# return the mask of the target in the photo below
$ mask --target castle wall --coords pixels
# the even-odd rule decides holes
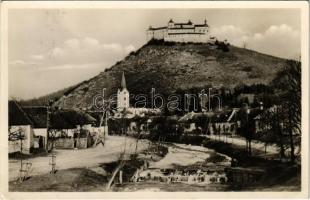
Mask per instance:
[[[164,39],[164,37],[166,33],[166,29],[161,29],[159,30],[151,30],[147,31],[147,40],[156,39],[161,40],[159,39]]]
[[[208,41],[208,39],[206,35],[200,34],[172,34],[174,35],[169,35],[163,39],[165,40],[163,41],[174,42],[194,42],[192,43],[204,42],[204,43]]]
[[[208,42],[208,26],[204,24],[205,25],[184,24],[176,24],[168,22],[168,27],[156,28],[154,29],[150,28],[147,32],[147,40],[156,39],[160,40],[164,38],[164,41],[178,42]]]

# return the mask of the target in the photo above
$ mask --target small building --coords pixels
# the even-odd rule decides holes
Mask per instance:
[[[211,131],[211,134],[227,134],[232,135],[236,134],[237,130],[237,115],[238,109],[232,109],[234,110],[229,110],[223,111],[213,116],[212,121]]]
[[[183,128],[185,134],[186,133],[192,133],[194,131],[200,132],[201,134],[201,130],[198,126],[197,128],[196,122],[197,114],[198,113],[190,112],[181,117],[178,121]]]
[[[86,148],[92,146],[92,137],[93,129],[92,125],[96,123],[96,119],[88,114],[78,110],[63,109],[65,110],[56,110],[52,112],[50,119],[50,124],[49,137],[53,142],[54,146],[57,148]]]
[[[47,149],[48,141],[48,108],[44,106],[30,106],[24,107],[26,106],[22,107],[22,108],[29,117],[33,123],[33,127],[34,137],[33,136],[34,142],[34,148]]]
[[[213,116],[215,115],[214,112],[201,112],[197,113],[193,112],[189,112],[180,118],[178,121],[179,122],[181,127],[184,129],[184,133],[204,134],[206,134],[210,133],[210,123]]]

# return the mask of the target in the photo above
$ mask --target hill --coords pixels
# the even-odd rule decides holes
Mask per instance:
[[[48,106],[51,100],[52,101],[56,101],[61,97],[67,93],[71,91],[75,88],[81,84],[85,83],[83,82],[76,85],[68,87],[65,88],[49,94],[36,98],[34,98],[26,100],[22,100],[16,101],[22,106]]]
[[[102,89],[106,87],[107,95],[115,95],[120,84],[122,71],[126,74],[127,87],[131,94],[150,94],[151,88],[155,88],[157,92],[165,95],[170,94],[179,89],[186,90],[193,88],[200,88],[212,86],[217,87],[233,88],[240,85],[265,84],[269,84],[274,78],[276,73],[284,67],[285,63],[285,59],[278,58],[246,49],[232,46],[229,46],[229,51],[222,49],[220,45],[200,44],[169,43],[160,41],[151,41],[135,52],[131,52],[128,56],[100,74],[66,91],[62,97],[54,105],[69,108],[91,108],[92,103],[95,96],[102,93]]]

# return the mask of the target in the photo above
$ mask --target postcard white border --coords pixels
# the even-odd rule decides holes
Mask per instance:
[[[253,198],[306,198],[308,195],[308,189],[309,167],[308,163],[309,151],[309,80],[309,7],[308,2],[302,1],[220,1],[182,1],[178,2],[174,1],[117,1],[119,2],[105,1],[98,2],[94,1],[75,1],[68,2],[60,1],[56,2],[48,1],[41,2],[22,1],[18,2],[1,2],[1,68],[0,75],[1,85],[0,96],[1,100],[0,111],[1,112],[0,121],[1,130],[0,139],[0,198],[7,199],[96,199],[159,199],[171,199],[175,198],[182,199],[202,199]],[[8,11],[11,9],[90,9],[115,8],[119,9],[158,8],[174,8],[178,9],[187,8],[206,8],[210,9],[215,8],[242,8],[246,9],[251,8],[297,8],[301,10],[301,32],[302,34],[301,41],[302,79],[302,169],[302,192],[170,192],[154,192],[150,193],[146,192],[87,192],[83,193],[79,192],[50,192],[52,193],[42,192],[33,193],[27,192],[8,192],[8,155],[7,150],[8,142],[6,133],[8,129],[8,110],[7,106],[8,98],[8,27]]]

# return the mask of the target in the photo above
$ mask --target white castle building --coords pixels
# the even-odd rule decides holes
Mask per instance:
[[[167,26],[154,28],[151,25],[147,31],[147,40],[156,39],[160,40],[161,38],[165,41],[174,42],[209,42],[214,37],[210,37],[209,32],[209,27],[206,20],[205,20],[203,24],[195,24],[190,21],[190,20],[186,23],[175,23],[171,18],[169,22],[168,22]]]

